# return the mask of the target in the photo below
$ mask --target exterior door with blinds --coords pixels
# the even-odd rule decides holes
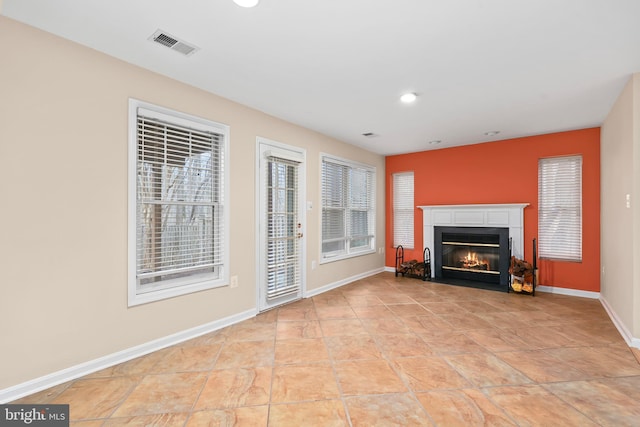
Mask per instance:
[[[301,298],[303,290],[304,216],[302,191],[304,179],[304,151],[259,138],[258,142],[259,190],[259,250],[258,307],[261,312],[285,303]]]

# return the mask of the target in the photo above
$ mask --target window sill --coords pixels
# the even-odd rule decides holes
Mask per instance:
[[[198,282],[186,285],[177,286],[161,289],[163,288],[141,292],[137,290],[135,285],[129,288],[128,307],[136,306],[167,299],[190,294],[202,291],[229,285],[228,280],[215,279]]]
[[[343,260],[376,253],[376,249],[366,249],[368,250],[359,251],[354,253],[338,255],[326,258],[322,258],[319,263],[320,265]]]

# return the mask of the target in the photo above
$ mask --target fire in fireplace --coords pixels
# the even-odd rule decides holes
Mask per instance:
[[[435,257],[435,279],[459,281],[463,284],[472,286],[478,282],[482,284],[478,287],[493,288],[506,291],[508,284],[508,271],[510,255],[509,242],[509,228],[477,227],[436,227],[434,229]]]

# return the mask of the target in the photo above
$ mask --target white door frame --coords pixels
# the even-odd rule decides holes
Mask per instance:
[[[299,298],[305,297],[306,293],[306,193],[306,149],[289,145],[257,136],[256,141],[255,205],[256,255],[256,308],[258,312],[270,309],[275,307],[263,307],[263,292],[266,281],[265,273],[266,269],[265,251],[263,245],[263,240],[266,224],[263,223],[264,213],[262,205],[264,185],[261,181],[261,170],[265,160],[264,151],[270,151],[283,159],[293,156],[300,162],[298,172],[298,210],[302,236],[300,240],[300,293]]]

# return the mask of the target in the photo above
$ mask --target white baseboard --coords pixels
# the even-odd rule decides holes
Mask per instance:
[[[393,267],[385,266],[384,269],[385,272],[388,272],[395,273],[395,267]]]
[[[605,298],[601,296],[600,301],[603,306],[605,310],[620,333],[628,345],[632,347],[640,349],[640,338],[633,337],[633,336],[630,332]]]
[[[307,298],[312,297],[334,289],[345,285],[364,278],[369,277],[382,272],[385,271],[385,268],[380,268],[366,272],[340,280],[318,288],[306,291],[304,297]]]
[[[127,361],[205,334],[256,316],[257,310],[251,309],[246,311],[183,331],[164,337],[99,358],[70,367],[29,381],[4,389],[0,390],[0,405],[66,382]]]
[[[536,286],[536,291],[563,295],[574,296],[593,299],[600,299],[600,293],[596,292],[580,290],[565,288],[545,286]]]

